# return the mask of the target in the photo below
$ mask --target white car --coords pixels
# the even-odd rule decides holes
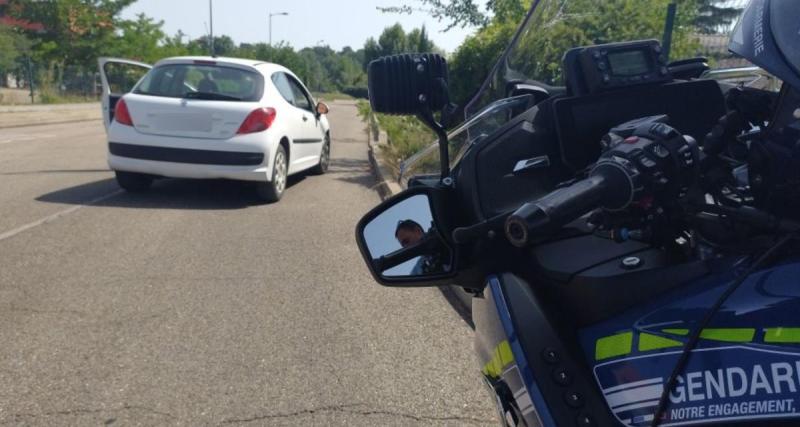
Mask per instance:
[[[129,191],[145,191],[156,177],[191,178],[217,178],[256,182],[258,196],[272,203],[280,199],[286,187],[287,176],[307,170],[322,174],[328,169],[330,155],[330,131],[326,115],[329,108],[323,103],[316,103],[307,89],[291,71],[279,65],[255,60],[207,57],[177,57],[161,60],[153,66],[123,59],[99,58],[99,65],[103,89],[102,106],[109,146],[108,163],[121,187]]]

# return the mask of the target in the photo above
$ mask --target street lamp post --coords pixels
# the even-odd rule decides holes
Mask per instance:
[[[212,57],[215,56],[214,44],[213,27],[213,9],[212,0],[209,0],[209,20],[210,24],[209,45],[210,53]]]
[[[280,12],[276,13],[270,13],[269,16],[269,45],[272,46],[272,17],[275,16],[286,16],[289,14],[286,12]]]

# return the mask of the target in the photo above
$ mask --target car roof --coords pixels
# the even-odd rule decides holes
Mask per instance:
[[[281,65],[264,61],[249,59],[226,57],[196,56],[181,56],[165,58],[158,61],[154,66],[169,64],[191,63],[195,61],[212,61],[222,65],[231,65],[235,66],[256,68],[264,74],[270,74],[275,71],[291,71]]]

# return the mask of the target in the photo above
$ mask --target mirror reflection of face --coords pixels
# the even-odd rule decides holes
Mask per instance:
[[[399,223],[395,233],[395,237],[400,244],[402,248],[406,248],[415,244],[423,238],[424,232],[421,226],[412,220],[404,220]]]
[[[371,257],[375,259],[401,249],[412,246],[421,239],[425,238],[426,231],[433,223],[432,213],[427,195],[415,195],[392,206],[368,223],[364,229],[364,239]]]
[[[410,249],[429,239],[433,225],[432,211],[428,195],[421,195],[412,196],[399,202],[388,208],[370,221],[363,229],[363,237],[366,244],[369,257],[375,260],[403,249]],[[422,268],[435,264],[430,262],[433,258],[427,248],[423,254],[401,264],[383,269],[380,273],[386,277],[423,276],[427,274],[431,274],[433,270]],[[449,263],[449,255],[445,255],[446,261]]]

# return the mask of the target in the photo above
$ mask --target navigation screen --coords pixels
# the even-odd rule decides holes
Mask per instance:
[[[615,75],[630,76],[644,74],[650,71],[650,68],[645,51],[641,50],[637,50],[633,51],[627,51],[615,53],[611,51],[608,55],[608,60],[613,74]]]

